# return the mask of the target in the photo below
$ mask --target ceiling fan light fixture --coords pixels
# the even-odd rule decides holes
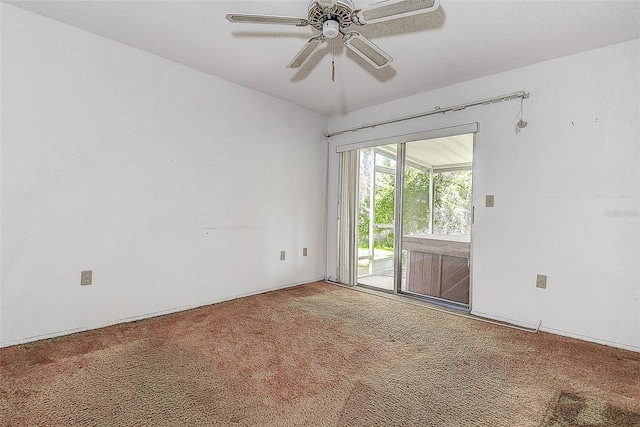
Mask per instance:
[[[339,33],[340,26],[338,22],[334,20],[326,20],[323,24],[323,28],[322,32],[324,37],[330,39],[332,39],[336,37]]]

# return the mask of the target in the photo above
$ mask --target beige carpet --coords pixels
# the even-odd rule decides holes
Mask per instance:
[[[532,334],[453,316],[320,282],[209,306],[185,312],[0,350],[0,426],[524,426],[547,427],[582,426],[640,426],[640,354],[542,333]]]

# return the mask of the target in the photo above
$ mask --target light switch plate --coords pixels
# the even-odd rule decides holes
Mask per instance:
[[[545,275],[539,275],[538,273],[536,281],[536,287],[544,289],[546,289],[547,280],[547,276]]]
[[[303,256],[306,257],[307,255],[307,248],[305,248],[307,247],[303,248]]]

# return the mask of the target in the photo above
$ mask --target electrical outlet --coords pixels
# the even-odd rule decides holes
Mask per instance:
[[[307,247],[303,248],[303,256],[306,257],[307,255],[307,248],[305,248]]]
[[[92,270],[87,270],[89,271],[82,271],[81,274],[81,286],[92,285]]]
[[[547,280],[547,276],[545,275],[539,275],[538,273],[536,281],[536,287],[544,289],[546,289]]]
[[[486,195],[486,207],[494,207],[494,195]]]
[[[281,251],[280,254],[280,260],[285,260],[285,251]]]

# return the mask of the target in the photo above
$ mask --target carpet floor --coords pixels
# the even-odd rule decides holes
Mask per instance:
[[[640,426],[640,354],[544,333],[533,334],[450,315],[363,292],[319,282],[217,304],[183,312],[32,343],[0,349],[0,426],[458,426],[613,427]]]

